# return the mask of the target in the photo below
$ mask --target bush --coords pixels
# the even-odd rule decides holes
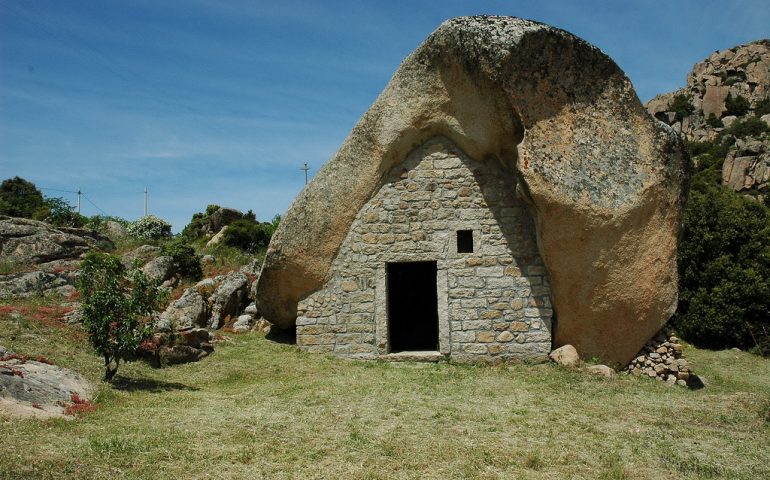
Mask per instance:
[[[757,117],[761,117],[762,116],[770,113],[770,97],[758,101],[755,106],[754,112]]]
[[[681,120],[695,112],[695,108],[692,102],[692,98],[690,95],[680,94],[676,94],[673,98],[669,105],[669,111],[675,112],[677,120]]]
[[[724,127],[724,125],[721,119],[719,119],[712,111],[708,117],[706,121],[706,123],[710,126],[714,128],[720,128]]]
[[[220,206],[215,204],[211,204],[206,207],[205,212],[194,213],[189,224],[185,226],[181,233],[181,235],[191,240],[201,238],[204,234],[203,230],[208,223],[210,216],[220,209]]]
[[[255,253],[260,250],[264,250],[267,246],[273,233],[273,228],[272,224],[265,224],[242,219],[231,223],[224,232],[223,244],[240,249],[251,253]]]
[[[44,200],[44,206],[36,211],[35,218],[45,221],[55,226],[79,228],[84,226],[87,222],[87,218],[74,210],[71,204],[63,198],[57,197],[49,197]]]
[[[743,138],[749,136],[757,137],[767,132],[770,132],[770,127],[759,118],[751,116],[734,122],[722,133],[733,135],[737,138]]]
[[[201,279],[202,273],[202,268],[200,262],[200,256],[196,255],[195,250],[184,242],[182,238],[178,238],[173,241],[162,246],[161,251],[162,255],[167,255],[172,257],[177,270],[182,276],[195,280]]]
[[[96,351],[104,360],[105,371],[104,380],[111,381],[116,373],[121,361],[133,361],[136,357],[141,343],[149,338],[152,333],[152,317],[165,299],[158,287],[158,282],[149,280],[141,270],[137,269],[127,271],[117,256],[98,253],[89,253],[81,264],[81,273],[78,285],[81,301],[83,324],[89,335],[89,340]]]
[[[678,254],[680,296],[679,307],[671,322],[682,337],[698,346],[713,348],[739,347],[745,349],[756,348],[761,354],[770,354],[766,347],[770,339],[770,321],[767,316],[770,309],[770,209],[721,186],[721,167],[726,151],[726,144],[715,143],[689,144],[690,153],[699,153],[697,170],[692,179],[690,198],[684,213],[684,231]]]
[[[744,115],[749,112],[750,106],[750,102],[744,97],[740,95],[733,96],[729,92],[726,98],[725,103],[726,110],[725,115],[729,116],[730,115],[738,116],[739,117]]]
[[[33,214],[40,209],[45,207],[43,196],[34,184],[20,177],[16,177],[4,180],[0,186],[0,214],[17,217],[33,218]]]
[[[148,215],[128,225],[127,232],[132,237],[143,239],[158,239],[172,236],[171,235],[171,225],[156,216]]]

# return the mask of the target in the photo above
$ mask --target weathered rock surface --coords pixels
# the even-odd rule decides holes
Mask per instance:
[[[648,111],[658,118],[672,125],[687,139],[693,141],[712,140],[722,128],[709,126],[705,120],[712,114],[721,119],[726,127],[732,122],[726,115],[726,100],[729,93],[733,98],[740,96],[748,100],[752,109],[762,100],[770,97],[770,40],[764,39],[758,41],[715,52],[707,58],[696,64],[688,75],[686,87],[672,92],[659,95],[646,104]],[[690,95],[696,113],[680,121],[669,115],[671,102],[677,94]]]
[[[155,280],[165,281],[171,278],[175,274],[176,270],[173,257],[163,255],[165,256],[159,256],[151,260],[141,268],[142,270],[150,279]]]
[[[158,247],[150,245],[143,245],[123,255],[121,258],[122,263],[127,267],[132,267],[137,260],[140,265],[145,265],[160,254],[161,249]]]
[[[676,248],[687,173],[681,144],[673,130],[649,117],[622,71],[604,53],[569,33],[536,22],[506,17],[465,17],[448,20],[402,63],[392,79],[340,148],[293,203],[272,239],[257,287],[257,304],[265,318],[283,328],[294,324],[298,301],[325,285],[330,266],[358,211],[382,187],[386,175],[414,149],[434,137],[445,136],[477,162],[497,161],[516,172],[518,193],[528,202],[537,227],[538,244],[552,284],[553,304],[558,314],[555,344],[573,344],[581,354],[623,364],[672,316],[677,300]]]
[[[203,327],[207,325],[210,309],[206,298],[196,288],[189,288],[185,290],[180,298],[172,302],[160,316],[155,328],[160,331],[169,332],[167,331],[178,330],[195,327]]]
[[[65,296],[71,294],[74,290],[72,283],[66,276],[41,271],[20,273],[4,275],[0,276],[0,298],[20,298],[51,293],[56,293]]]
[[[586,370],[590,373],[603,376],[611,379],[616,377],[616,373],[615,370],[605,365],[592,365],[587,367]]]
[[[649,112],[669,124],[687,140],[696,142],[715,141],[734,143],[725,158],[722,168],[723,185],[753,199],[764,201],[770,189],[770,139],[747,136],[746,129],[727,130],[739,122],[756,121],[753,117],[760,116],[760,120],[770,126],[770,114],[763,114],[759,107],[770,98],[770,40],[761,40],[716,52],[694,66],[687,79],[687,86],[673,92],[657,96],[646,105]],[[670,111],[671,103],[676,95],[684,95],[690,98],[694,111],[689,116],[679,119]],[[727,111],[727,98],[729,94],[734,99],[741,97],[748,103],[748,111],[739,117]],[[697,165],[699,160],[696,156],[693,160]],[[733,135],[743,136],[734,140]],[[707,120],[713,115],[712,122]]]
[[[549,358],[556,363],[563,366],[574,366],[580,364],[580,358],[576,349],[571,345],[567,344],[554,350],[549,354]]]
[[[203,227],[203,233],[211,235],[218,233],[227,225],[243,218],[243,213],[236,209],[225,207],[221,207],[210,215],[207,222]]]
[[[211,310],[211,314],[208,323],[208,327],[212,329],[217,329],[224,325],[227,318],[235,318],[243,307],[247,299],[249,283],[249,279],[245,274],[238,272],[232,272],[221,280],[221,282],[208,300]]]
[[[0,215],[0,261],[25,265],[35,265],[58,260],[79,260],[91,249],[111,250],[115,247],[110,240],[95,231],[74,228],[54,227],[47,223],[29,219],[4,216]]]
[[[16,416],[33,416],[44,418],[64,416],[64,407],[71,402],[74,394],[80,399],[87,400],[93,388],[88,381],[72,371],[53,365],[20,357],[0,347],[0,414],[8,414]]]
[[[225,233],[227,229],[227,226],[223,226],[206,244],[206,246],[213,246],[219,244],[224,238]]]

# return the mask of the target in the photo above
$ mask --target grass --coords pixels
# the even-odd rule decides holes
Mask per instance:
[[[47,305],[39,300],[0,309],[0,344],[23,355],[44,355],[56,363],[76,370],[96,382],[98,409],[73,421],[0,419],[0,441],[8,447],[0,457],[0,478],[161,478],[440,478],[444,479],[543,478],[637,479],[680,478],[768,478],[770,474],[770,360],[741,352],[688,349],[684,353],[708,384],[702,391],[666,387],[656,381],[623,376],[613,381],[547,364],[492,367],[447,364],[399,364],[353,361],[302,353],[293,346],[271,342],[259,334],[227,335],[212,355],[200,362],[156,371],[140,363],[122,365],[115,387],[100,383],[101,361],[88,350],[80,333],[71,327],[53,327],[35,317],[37,309]],[[21,306],[19,315],[9,311]]]

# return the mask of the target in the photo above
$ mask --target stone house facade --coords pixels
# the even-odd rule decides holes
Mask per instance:
[[[515,193],[515,173],[496,159],[473,161],[445,137],[436,137],[411,152],[404,161],[393,168],[381,189],[360,209],[331,267],[327,284],[299,302],[296,322],[297,344],[302,350],[360,358],[411,358],[438,359],[448,357],[455,361],[544,361],[551,349],[552,311],[549,280],[537,247],[534,221]]]

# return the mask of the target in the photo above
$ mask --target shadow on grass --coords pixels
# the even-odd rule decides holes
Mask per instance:
[[[198,388],[189,386],[181,383],[171,382],[146,378],[129,378],[118,375],[113,380],[111,384],[114,389],[129,392],[140,391],[156,393],[178,390],[193,391],[198,391]]]

